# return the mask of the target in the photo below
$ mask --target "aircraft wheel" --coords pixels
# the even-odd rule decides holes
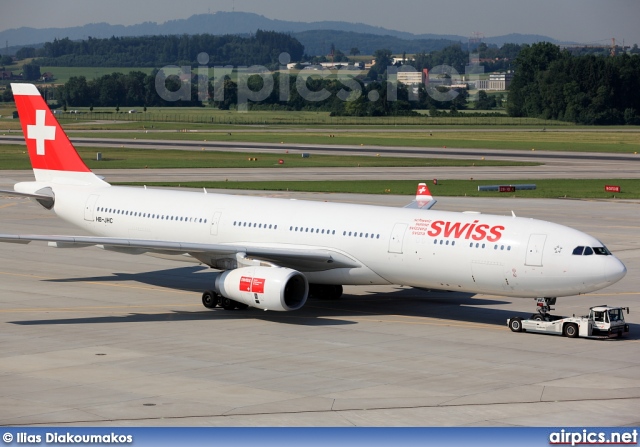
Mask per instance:
[[[514,332],[522,332],[522,323],[521,318],[517,317],[510,319],[509,326],[509,328]]]
[[[337,300],[341,298],[343,293],[343,286],[341,285],[330,285],[332,286],[328,286],[328,299],[333,300]]]
[[[225,310],[233,310],[236,308],[237,302],[231,299],[225,297],[221,297],[220,303],[221,307]]]
[[[573,323],[570,323],[565,326],[563,330],[563,335],[569,338],[576,338],[579,334],[577,325]]]
[[[209,309],[212,309],[216,307],[219,303],[219,299],[218,295],[214,292],[209,290],[210,291],[205,291],[202,296],[202,302],[205,307]]]

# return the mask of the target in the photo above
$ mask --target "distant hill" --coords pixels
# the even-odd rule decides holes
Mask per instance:
[[[331,44],[349,56],[351,48],[357,47],[361,54],[370,54],[379,49],[386,48],[397,54],[404,52],[411,54],[415,53],[436,51],[441,50],[453,44],[460,44],[460,40],[436,39],[405,39],[388,35],[378,35],[344,31],[328,30],[311,30],[291,34],[304,45],[306,55],[329,55]]]
[[[296,22],[271,19],[258,14],[242,12],[219,12],[212,14],[198,14],[185,19],[172,20],[164,23],[146,22],[130,26],[95,23],[77,27],[40,29],[23,27],[0,32],[0,42],[8,42],[12,50],[25,46],[34,45],[66,37],[72,40],[85,40],[89,37],[106,38],[113,36],[134,36],[180,34],[251,34],[260,29],[264,30],[293,33],[307,48],[307,54],[314,55],[326,54],[326,49],[332,42],[339,49],[348,54],[349,49],[357,45],[363,54],[372,52],[356,44],[347,43],[345,39],[361,34],[372,36],[389,36],[398,40],[389,40],[389,44],[376,46],[375,49],[394,46],[401,40],[408,41],[423,41],[414,48],[426,48],[427,43],[432,40],[446,42],[467,42],[468,37],[456,35],[415,34],[382,28],[360,23],[351,23],[338,21]],[[512,34],[505,36],[484,38],[485,43],[500,46],[505,43],[533,43],[541,41],[559,42],[547,36]],[[313,38],[319,36],[309,32],[320,30],[331,30],[343,32],[341,34],[335,33],[335,41],[327,42],[327,37]],[[398,44],[398,51],[415,52]],[[0,53],[5,49],[1,48]]]

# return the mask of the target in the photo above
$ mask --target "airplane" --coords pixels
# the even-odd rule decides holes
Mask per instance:
[[[624,278],[627,268],[599,240],[578,230],[550,222],[521,217],[434,210],[435,201],[424,182],[419,185],[415,200],[403,208],[216,194],[203,191],[183,191],[111,185],[87,168],[34,84],[13,83],[12,88],[36,181],[16,183],[13,190],[1,192],[35,199],[41,206],[93,236],[20,235],[0,234],[0,242],[21,243],[43,241],[56,248],[95,247],[120,253],[188,259],[220,271],[202,296],[204,307],[230,309],[251,307],[274,311],[294,311],[303,307],[309,296],[339,299],[345,285],[403,285],[421,289],[451,291],[536,299],[539,318],[546,318],[557,297],[583,294],[604,288]]]

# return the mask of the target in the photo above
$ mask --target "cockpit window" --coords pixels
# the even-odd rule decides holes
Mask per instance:
[[[603,246],[599,247],[589,247],[579,246],[574,249],[572,254],[579,256],[586,256],[595,254],[598,255],[611,255],[611,252],[607,248]]]
[[[602,247],[593,247],[593,249],[596,255],[611,255],[610,251],[605,247],[604,246]]]

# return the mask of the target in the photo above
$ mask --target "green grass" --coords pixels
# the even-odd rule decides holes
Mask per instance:
[[[232,152],[203,151],[161,150],[119,148],[81,148],[77,150],[90,169],[133,169],[156,168],[262,168],[269,167],[279,169],[291,167],[428,167],[502,166],[527,166],[538,165],[534,163],[492,160],[438,159],[387,157],[315,155],[303,159],[300,154],[288,154],[254,153],[242,151]],[[31,167],[25,147],[21,145],[0,145],[0,169],[27,169]],[[103,157],[102,161],[96,161],[96,152],[101,152]],[[278,164],[281,158],[285,164]]]
[[[523,179],[515,182],[511,180],[451,180],[439,181],[438,185],[428,185],[434,197],[457,196],[482,197],[552,198],[601,199],[640,199],[640,179]],[[163,182],[125,183],[129,185],[144,185],[149,186],[248,190],[293,191],[337,193],[382,194],[407,195],[408,200],[415,195],[417,183],[424,180],[417,179],[400,181],[387,180],[361,181],[317,181],[235,182],[183,182],[179,183]],[[529,191],[516,191],[515,193],[479,192],[478,185],[532,184],[536,184],[538,189]],[[621,193],[604,192],[604,185],[619,185],[622,189]]]
[[[190,124],[229,125],[273,125],[306,126],[320,125],[335,126],[403,126],[490,125],[513,126],[550,126],[570,127],[574,124],[557,121],[550,121],[534,118],[517,118],[506,116],[492,117],[488,116],[470,117],[431,117],[423,115],[412,117],[332,117],[329,112],[268,110],[259,110],[241,113],[234,110],[224,111],[211,107],[190,108],[174,107],[159,108],[149,107],[147,112],[133,114],[123,113],[132,108],[142,112],[143,107],[127,107],[122,106],[118,114],[114,108],[95,108],[91,113],[88,108],[75,107],[69,108],[83,113],[70,118],[81,121],[110,120],[135,121],[151,123],[168,122]]]
[[[140,68],[134,67],[68,67],[44,66],[40,69],[42,73],[49,72],[53,73],[55,78],[54,81],[55,84],[63,84],[68,82],[69,78],[83,76],[88,80],[97,78],[117,72],[127,74],[132,71],[140,71],[146,74],[151,74],[153,68],[147,67]]]
[[[461,148],[476,149],[482,155],[482,149],[508,149],[533,151],[594,152],[627,153],[632,154],[640,151],[640,129],[635,132],[624,132],[602,131],[593,132],[509,131],[477,131],[457,132],[453,131],[413,132],[359,132],[355,130],[344,132],[331,130],[323,131],[298,132],[284,130],[273,132],[235,130],[231,132],[214,132],[203,130],[195,132],[152,132],[146,133],[141,129],[134,132],[109,133],[105,132],[73,132],[69,135],[80,137],[111,138],[132,138],[204,141],[274,143],[330,145],[401,146],[439,148]]]

